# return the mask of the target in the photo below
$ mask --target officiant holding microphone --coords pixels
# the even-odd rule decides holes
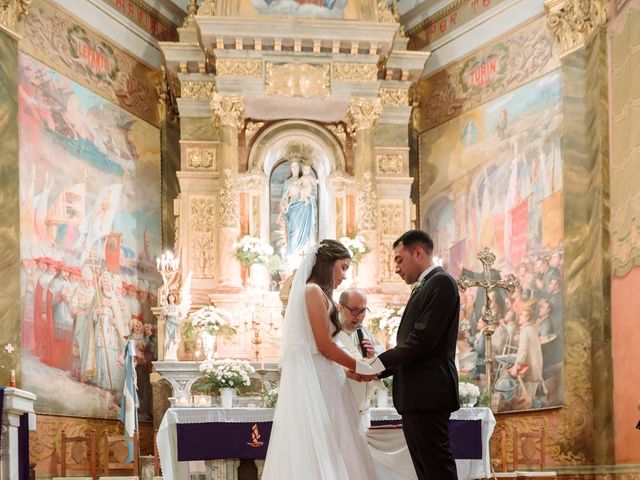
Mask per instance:
[[[383,346],[378,343],[362,323],[368,312],[366,292],[356,288],[346,288],[340,296],[338,307],[342,329],[337,336],[338,343],[352,356],[356,358],[367,356],[362,349],[361,343],[374,348],[376,356],[384,351]],[[347,370],[347,376],[360,416],[360,427],[364,433],[370,425],[370,396],[376,388],[386,388],[380,380],[369,382],[367,378]]]

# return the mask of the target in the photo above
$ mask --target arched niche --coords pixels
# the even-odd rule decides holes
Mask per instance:
[[[340,144],[329,131],[314,123],[306,121],[283,121],[268,127],[255,139],[249,155],[248,174],[259,174],[268,180],[263,184],[261,195],[263,199],[261,208],[260,237],[272,244],[272,232],[277,226],[277,212],[273,210],[276,203],[271,197],[271,181],[273,170],[290,156],[291,152],[300,152],[303,162],[311,166],[318,181],[317,208],[317,223],[318,239],[335,237],[335,199],[332,194],[332,185],[331,178],[344,175],[346,162]]]

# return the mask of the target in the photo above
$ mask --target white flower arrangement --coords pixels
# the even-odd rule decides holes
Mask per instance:
[[[265,395],[265,407],[270,408],[274,408],[277,402],[278,394],[279,393],[278,388],[272,388],[267,391]]]
[[[274,250],[270,245],[258,238],[246,235],[242,237],[239,242],[234,242],[232,246],[235,252],[235,256],[240,262],[244,268],[248,268],[254,264],[259,264],[268,265],[272,256],[274,255]]]
[[[391,339],[395,338],[405,306],[396,306],[388,305],[386,308],[376,311],[368,317],[370,329],[372,333],[385,332]]]
[[[360,262],[362,256],[368,253],[370,249],[367,245],[365,239],[361,235],[357,235],[353,238],[347,237],[341,237],[339,240],[347,249],[349,252],[351,257],[352,263],[357,264]]]
[[[199,367],[200,372],[205,374],[208,386],[219,388],[236,388],[240,386],[249,386],[251,382],[249,375],[253,374],[255,370],[248,362],[240,360],[226,359],[221,360],[206,360],[201,363]]]
[[[200,332],[204,331],[211,335],[231,335],[237,331],[231,326],[232,318],[230,313],[222,309],[212,306],[206,306],[189,315],[189,320],[185,325],[185,333],[188,337],[195,331]]]
[[[480,395],[480,391],[478,386],[472,383],[466,382],[459,382],[458,389],[459,387],[459,398],[461,404],[467,404],[474,403],[478,399]]]

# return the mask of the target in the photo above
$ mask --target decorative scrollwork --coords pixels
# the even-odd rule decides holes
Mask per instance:
[[[371,172],[365,172],[359,186],[358,192],[357,203],[358,231],[375,230],[378,224],[377,205],[377,193]]]
[[[243,97],[238,95],[228,95],[230,96],[221,95],[214,91],[210,104],[214,118],[214,125],[219,126],[224,125],[239,128],[243,127],[244,119],[244,112]]]
[[[217,76],[234,77],[262,78],[263,74],[263,69],[262,60],[258,59],[249,59],[251,60],[224,58],[220,58],[216,60],[216,72]]]
[[[372,129],[376,127],[377,121],[382,111],[381,103],[379,98],[374,99],[358,98],[352,98],[350,107],[347,113],[347,122],[349,127],[352,132],[363,129]]]
[[[186,98],[195,100],[204,99],[209,99],[215,91],[215,83],[211,82],[191,81],[181,81],[181,96],[184,100]]]
[[[376,64],[350,63],[334,63],[333,68],[333,79],[340,81],[373,81],[377,80],[378,68]]]
[[[190,201],[190,266],[196,278],[212,278],[214,275],[214,254],[215,246],[214,225],[215,200],[211,197],[192,197]]]
[[[237,189],[237,180],[232,174],[232,170],[228,168],[223,170],[222,174],[220,191],[219,196],[220,201],[219,212],[220,225],[223,227],[237,228],[239,219],[239,205]]]
[[[548,11],[547,24],[564,53],[580,48],[590,36],[595,29],[607,21],[607,0],[548,0],[544,5]]]

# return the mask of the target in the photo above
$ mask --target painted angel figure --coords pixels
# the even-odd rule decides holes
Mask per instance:
[[[176,297],[174,293],[170,293],[167,297],[167,303],[164,307],[163,314],[165,319],[164,336],[164,361],[178,360],[178,354],[181,338],[180,326],[183,320],[187,315],[191,306],[191,299],[190,290],[192,274],[190,272],[181,289],[180,295],[181,303],[176,305]]]

